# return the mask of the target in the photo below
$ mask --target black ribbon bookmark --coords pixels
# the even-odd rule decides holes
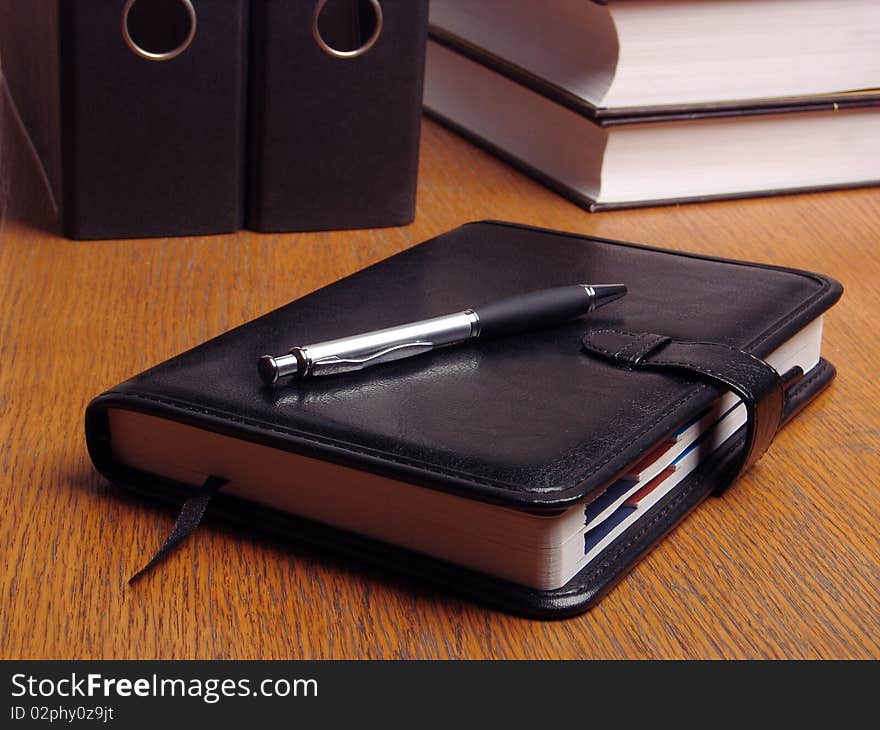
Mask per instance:
[[[171,531],[163,544],[144,567],[131,576],[128,582],[130,585],[137,581],[174,551],[185,539],[191,535],[198,526],[205,512],[210,501],[219,489],[228,483],[227,479],[214,476],[210,476],[204,483],[200,491],[194,496],[185,501]]]

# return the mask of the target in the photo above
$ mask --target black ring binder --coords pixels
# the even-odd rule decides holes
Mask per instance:
[[[72,239],[113,239],[223,233],[239,230],[244,224],[246,83],[249,0],[51,0],[5,0],[0,5],[0,46],[3,50],[4,74],[49,176],[61,209],[63,232]]]
[[[259,232],[280,232],[352,229],[404,225],[414,219],[422,106],[422,92],[428,13],[428,0],[370,0],[382,15],[370,38],[352,51],[329,51],[317,28],[318,16],[344,38],[360,38],[360,2],[345,0],[322,2],[279,2],[275,0],[251,0],[250,113],[248,227]]]

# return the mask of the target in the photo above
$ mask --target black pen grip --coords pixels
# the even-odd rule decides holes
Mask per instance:
[[[475,309],[480,322],[480,337],[496,337],[522,331],[551,326],[585,314],[589,311],[591,299],[582,285],[571,285],[542,290],[512,297],[481,306]]]

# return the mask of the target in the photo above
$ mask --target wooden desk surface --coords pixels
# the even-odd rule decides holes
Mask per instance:
[[[425,121],[417,222],[405,228],[316,234],[256,235],[92,243],[70,242],[21,220],[38,218],[47,208],[29,197],[40,183],[18,169],[26,150],[7,145],[0,182],[0,204],[8,211],[0,237],[0,446],[0,658],[355,658],[880,657],[880,567],[878,537],[880,402],[877,367],[880,302],[880,190],[865,190],[596,214],[588,214],[435,124]],[[162,568],[132,589],[125,581],[166,535],[174,516],[121,494],[94,472],[85,449],[81,416],[90,398],[107,387],[210,337],[463,222],[487,217],[693,251],[801,267],[827,273],[843,281],[847,293],[826,319],[825,353],[840,369],[836,383],[780,434],[768,454],[721,499],[708,500],[589,614],[550,624],[516,618],[309,551],[214,524],[206,525]]]

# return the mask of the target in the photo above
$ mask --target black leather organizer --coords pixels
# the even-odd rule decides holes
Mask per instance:
[[[145,497],[178,505],[193,489],[125,466],[114,459],[107,409],[134,410],[465,497],[544,514],[591,499],[664,438],[700,414],[725,390],[734,390],[747,405],[748,423],[563,587],[554,590],[536,590],[254,504],[219,492],[207,512],[266,532],[290,537],[430,582],[492,606],[535,617],[558,618],[588,610],[706,496],[722,493],[771,443],[775,434],[834,378],[834,367],[823,359],[804,376],[797,368],[779,374],[761,360],[832,306],[843,290],[835,280],[809,272],[694,255],[496,222],[461,227],[320,290],[163,363],[95,398],[86,411],[86,437],[94,464],[107,478]],[[521,292],[574,282],[628,284],[628,296],[577,321],[516,336],[480,341],[352,374],[275,390],[262,387],[254,364],[261,353],[400,323],[402,311],[409,320],[455,311]]]

